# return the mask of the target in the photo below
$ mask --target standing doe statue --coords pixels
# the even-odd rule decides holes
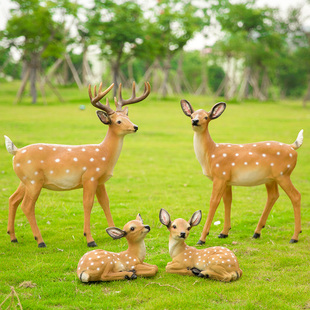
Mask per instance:
[[[113,84],[103,92],[101,83],[97,94],[95,85],[93,98],[90,85],[88,89],[92,105],[101,110],[96,112],[101,122],[109,126],[106,136],[100,144],[74,145],[44,144],[46,143],[32,144],[18,149],[6,135],[5,140],[7,151],[13,155],[13,169],[21,181],[18,188],[9,199],[8,233],[12,242],[17,242],[14,226],[16,211],[22,201],[21,207],[29,222],[35,239],[40,247],[46,247],[37,224],[35,216],[35,204],[40,194],[42,188],[58,191],[70,190],[83,188],[84,226],[84,233],[89,247],[97,246],[91,234],[90,227],[90,217],[95,195],[104,211],[109,226],[114,226],[109,206],[109,201],[104,183],[112,177],[114,167],[119,157],[122,148],[124,136],[137,131],[138,127],[128,119],[128,108],[123,106],[144,100],[150,93],[150,84],[146,82],[144,92],[140,97],[136,97],[134,82],[132,88],[132,97],[124,101],[121,94],[121,83],[118,92],[118,102],[115,97],[116,111],[110,108],[108,100],[106,105],[100,103],[101,99],[113,88]]]
[[[172,273],[184,275],[198,276],[204,278],[209,278],[225,282],[228,282],[236,280],[242,275],[242,271],[239,267],[239,264],[236,257],[233,252],[226,248],[218,246],[199,250],[194,247],[188,246],[185,242],[192,227],[196,226],[200,223],[202,214],[200,210],[195,212],[189,221],[180,218],[171,222],[170,215],[165,209],[161,209],[159,216],[160,222],[167,227],[170,232],[169,241],[169,253],[173,261],[167,264],[166,269],[167,273]]]
[[[150,230],[150,226],[144,225],[140,214],[138,214],[135,220],[130,221],[124,226],[123,230],[115,227],[110,227],[106,229],[107,233],[114,239],[126,238],[128,243],[128,249],[120,253],[116,253],[98,249],[86,253],[79,261],[77,269],[77,275],[82,282],[103,281],[108,281],[128,279],[135,279],[139,276],[148,277],[154,276],[158,272],[158,267],[155,265],[151,265],[143,262],[146,254],[144,239]]]
[[[293,144],[286,144],[273,141],[269,141],[245,144],[215,143],[211,138],[208,127],[210,122],[220,116],[224,111],[226,107],[225,103],[221,102],[214,105],[211,111],[207,112],[201,109],[195,111],[187,100],[181,100],[181,106],[185,115],[191,118],[192,127],[194,132],[194,148],[196,156],[203,170],[203,174],[213,181],[213,187],[211,196],[209,213],[198,244],[204,244],[206,237],[209,233],[210,227],[216,210],[223,196],[225,212],[224,227],[218,238],[226,238],[231,227],[230,219],[232,196],[232,186],[253,186],[265,184],[268,196],[265,207],[254,233],[253,238],[259,238],[261,233],[261,229],[264,228],[269,214],[279,195],[278,184],[285,191],[293,204],[295,220],[295,231],[289,243],[294,243],[298,242],[298,236],[301,231],[301,221],[300,212],[301,196],[290,180],[290,176],[297,162],[297,154],[296,150],[302,145],[303,139],[303,130],[300,131],[296,140]]]

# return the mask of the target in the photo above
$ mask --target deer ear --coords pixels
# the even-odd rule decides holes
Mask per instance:
[[[123,111],[128,117],[128,107],[126,106],[123,110]]]
[[[102,111],[98,110],[97,112],[96,110],[97,115],[101,122],[107,125],[111,124],[111,120],[108,114],[104,111]]]
[[[106,228],[106,231],[109,235],[111,237],[114,239],[119,239],[125,236],[126,236],[127,233],[124,231],[118,228],[114,227],[108,227],[110,228]]]
[[[193,226],[197,226],[200,222],[202,217],[202,213],[200,209],[199,211],[197,211],[194,213],[189,221],[189,223],[191,227]]]
[[[168,212],[164,209],[163,208],[160,211],[159,216],[160,222],[164,225],[168,227],[166,228],[169,228],[171,224],[170,216]]]
[[[138,212],[137,218],[136,216],[136,220],[137,220],[141,222],[143,225],[143,221],[141,216]]]
[[[179,102],[181,103],[181,107],[185,115],[190,117],[191,115],[194,111],[194,110],[191,105],[187,100],[183,99]]]
[[[213,107],[210,113],[210,119],[215,119],[219,117],[224,111],[226,108],[226,103],[222,102],[218,102],[220,103],[216,103]]]

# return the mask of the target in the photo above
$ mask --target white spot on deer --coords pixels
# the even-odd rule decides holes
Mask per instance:
[[[39,162],[44,163],[44,161],[42,160]]]
[[[70,148],[68,148],[67,151],[69,151],[69,152],[73,150]]]
[[[231,145],[229,144],[226,146],[231,147]]]
[[[223,175],[226,175],[226,172],[224,170]]]
[[[290,152],[289,156],[292,157],[293,156]]]
[[[223,157],[227,157],[227,154],[225,153],[223,153]]]
[[[211,158],[215,158],[215,155],[213,154],[212,153]]]
[[[270,146],[270,143],[266,143],[267,146]]]
[[[53,151],[56,151],[56,148],[54,146]]]
[[[187,259],[184,259],[184,261],[187,261]]]
[[[28,160],[27,163],[30,164],[31,162],[31,160]]]
[[[235,166],[235,165],[234,161],[231,165],[234,166]]]
[[[284,143],[279,143],[280,146],[284,145],[282,144]]]
[[[16,167],[20,167],[20,164],[18,163],[17,162]]]
[[[99,152],[100,151],[99,148],[96,148],[96,152]]]
[[[256,162],[256,165],[259,165],[259,162]]]
[[[219,147],[219,144],[216,144],[216,147]]]
[[[107,159],[104,157],[102,157],[102,161],[105,161]]]
[[[23,149],[21,153],[24,153],[28,151],[25,149],[24,150]]]
[[[283,174],[283,172],[280,172],[281,177]]]
[[[56,164],[57,163],[60,162],[60,159],[56,158],[58,159],[55,159]]]
[[[94,265],[93,261],[91,264],[92,265]]]
[[[99,271],[100,269],[98,266],[97,270]]]
[[[275,153],[278,155],[280,155],[280,152]]]
[[[290,168],[290,165],[287,165],[287,168]]]
[[[253,147],[256,147],[258,145],[254,144],[253,143]]]
[[[92,178],[89,180],[94,181],[94,177],[90,177]]]
[[[94,160],[94,158],[90,158],[90,161],[93,162]]]
[[[101,170],[100,169],[98,166],[96,169],[97,172]]]
[[[250,152],[247,154],[251,155],[254,153]]]
[[[51,169],[50,174],[53,174],[55,172],[52,170]]]
[[[93,259],[91,258],[90,256],[89,260]]]
[[[274,166],[274,163],[271,163],[270,166]]]
[[[35,170],[34,175],[38,175],[38,171],[36,171]]]
[[[262,154],[263,157],[266,157],[266,154]]]
[[[43,150],[43,147],[39,147],[39,150]]]
[[[78,158],[74,157],[73,159],[76,163],[78,160]]]
[[[31,180],[31,184],[35,184],[35,181],[33,180]]]
[[[216,167],[219,167],[219,164],[217,162]]]
[[[104,264],[104,261],[101,261],[101,264]]]
[[[248,165],[248,163],[246,162],[244,162],[244,165]]]
[[[82,170],[85,171],[87,170],[87,167],[83,167]],[[105,252],[105,254],[106,254],[106,253]]]
[[[235,156],[239,156],[238,152],[237,154],[236,152]]]

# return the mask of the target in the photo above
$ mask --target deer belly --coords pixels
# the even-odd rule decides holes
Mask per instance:
[[[68,190],[80,188],[82,187],[81,176],[82,175],[70,174],[69,172],[64,175],[60,176],[48,176],[45,183],[43,187],[48,189],[55,190]]]
[[[258,170],[243,170],[232,172],[231,179],[229,183],[228,181],[228,185],[241,186],[254,186],[263,184],[268,183],[271,179],[268,174],[264,171],[260,170],[256,169]]]

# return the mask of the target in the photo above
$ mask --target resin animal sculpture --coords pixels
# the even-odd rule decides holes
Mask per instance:
[[[18,149],[6,135],[5,140],[7,151],[13,155],[13,168],[20,181],[19,187],[9,199],[9,212],[7,232],[10,236],[11,242],[17,242],[14,226],[16,211],[21,202],[21,207],[29,222],[35,239],[40,247],[46,247],[35,219],[35,204],[40,194],[42,188],[57,191],[62,191],[83,188],[84,226],[84,233],[89,247],[98,246],[91,235],[90,224],[90,217],[95,195],[105,214],[109,227],[115,226],[112,217],[109,206],[109,200],[104,183],[112,177],[114,167],[121,153],[124,136],[137,131],[139,127],[132,123],[128,117],[128,107],[123,108],[123,106],[139,102],[145,99],[150,93],[150,83],[145,83],[144,93],[136,98],[134,82],[132,88],[132,98],[124,100],[121,93],[121,84],[118,90],[118,102],[115,97],[116,111],[110,108],[108,100],[106,106],[99,101],[113,88],[114,83],[103,92],[101,82],[98,95],[95,87],[93,96],[89,85],[89,95],[92,105],[99,109],[97,115],[102,123],[108,126],[108,131],[104,139],[100,144],[74,145],[47,144],[43,143],[29,145]]]
[[[210,202],[209,212],[198,244],[204,244],[206,237],[209,233],[210,227],[221,198],[223,198],[225,212],[224,227],[218,238],[227,238],[231,225],[230,220],[231,216],[232,186],[253,186],[265,184],[268,196],[266,204],[260,219],[254,233],[253,238],[259,238],[262,230],[265,226],[269,214],[279,195],[278,184],[283,189],[290,199],[293,205],[295,221],[295,231],[289,243],[294,243],[298,242],[298,236],[301,231],[301,219],[300,212],[301,196],[290,180],[290,176],[295,167],[297,160],[297,154],[296,150],[302,145],[303,139],[303,130],[300,131],[296,140],[293,144],[288,144],[272,141],[258,142],[245,144],[215,143],[212,139],[209,132],[209,123],[220,116],[226,108],[226,104],[222,102],[215,104],[212,109],[208,112],[201,109],[195,111],[187,100],[181,100],[181,106],[185,115],[191,118],[191,122],[194,133],[194,148],[196,156],[203,170],[203,174],[213,181],[213,187]]]
[[[185,220],[180,218],[171,222],[170,215],[165,209],[161,209],[159,214],[160,222],[167,227],[170,232],[169,241],[169,253],[173,262],[169,262],[166,267],[166,272],[184,275],[188,275],[228,282],[236,280],[241,277],[243,271],[239,268],[239,264],[236,257],[233,252],[226,248],[218,246],[198,250],[194,247],[188,246],[185,242],[192,227],[196,226],[200,223],[202,214],[201,211],[196,211],[188,222]]]
[[[140,214],[138,214],[135,220],[129,222],[124,226],[123,230],[115,227],[110,227],[106,229],[107,233],[114,239],[126,238],[128,243],[128,250],[118,253],[111,252],[99,249],[88,252],[79,261],[77,269],[77,275],[82,282],[103,281],[110,281],[128,279],[135,279],[139,276],[146,277],[153,277],[157,272],[159,268],[155,265],[151,265],[143,262],[146,254],[144,239],[150,230],[150,226],[144,225]]]

